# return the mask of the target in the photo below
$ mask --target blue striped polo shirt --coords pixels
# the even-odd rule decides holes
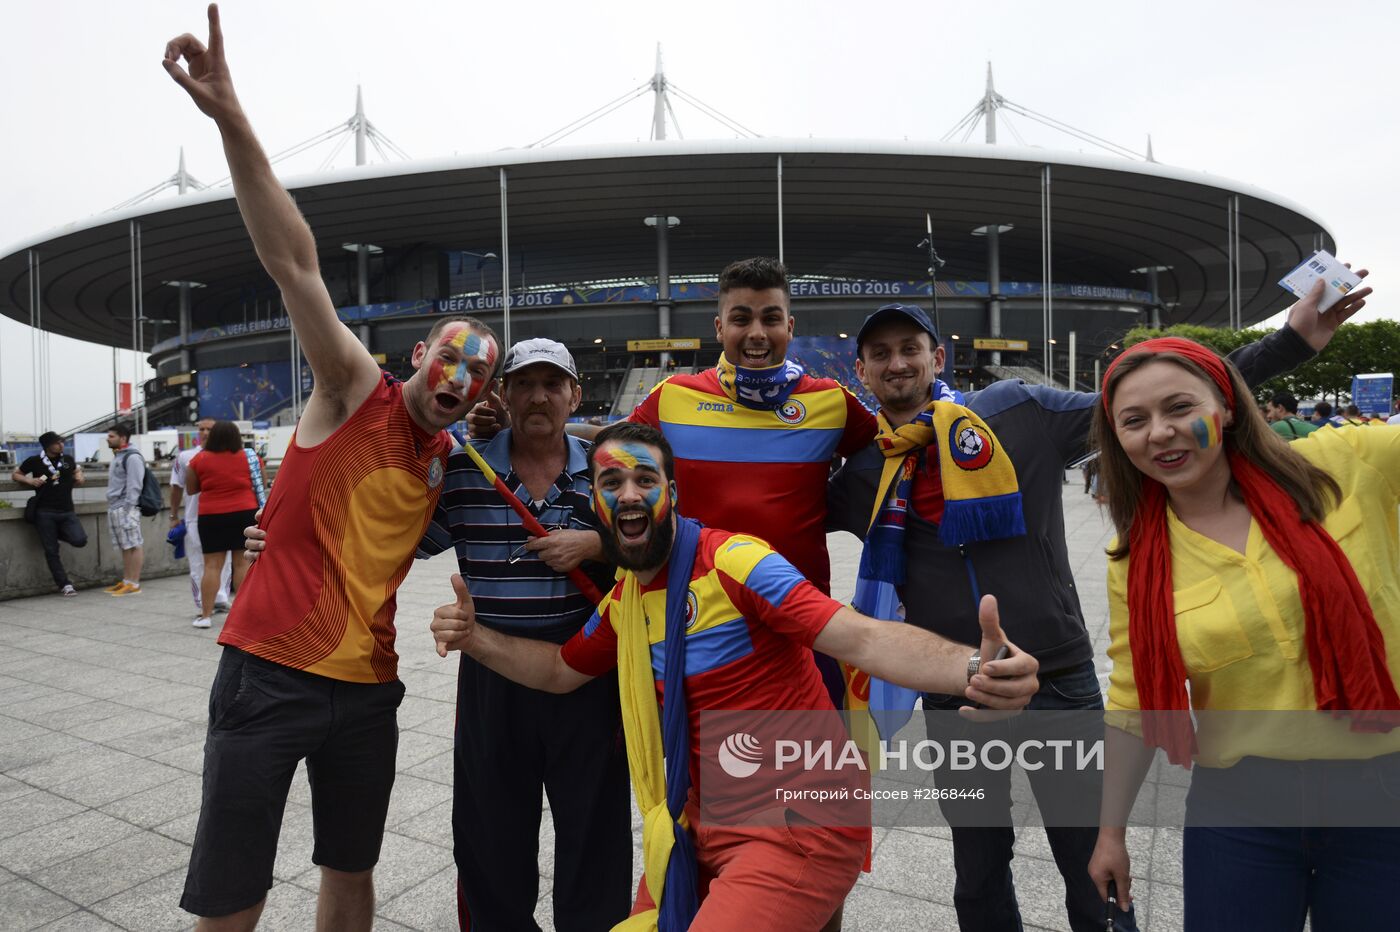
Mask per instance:
[[[429,557],[455,547],[460,571],[470,590],[479,622],[504,633],[564,643],[589,619],[595,607],[563,573],[551,569],[538,555],[523,548],[529,537],[517,514],[460,447],[450,454],[438,507],[419,546],[418,557]],[[535,503],[510,464],[510,430],[506,428],[489,441],[468,441],[546,529],[600,530],[591,503],[591,479],[587,463],[588,442],[566,434],[568,461],[542,503]],[[583,568],[603,592],[610,588],[615,577],[611,565],[585,563]]]

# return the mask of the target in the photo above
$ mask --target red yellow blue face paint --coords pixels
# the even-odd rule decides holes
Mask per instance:
[[[600,475],[610,469],[629,470],[644,468],[654,472],[660,478],[664,478],[664,471],[647,446],[635,443],[611,444],[595,453],[594,462]],[[646,509],[654,524],[668,519],[672,505],[672,497],[666,484],[659,483],[644,493],[641,505]],[[594,493],[595,510],[605,527],[612,529],[618,508],[617,493],[595,484]]]
[[[1219,412],[1213,412],[1207,417],[1199,417],[1191,422],[1190,429],[1200,449],[1208,449],[1220,445],[1223,441],[1223,432],[1221,418]]]
[[[431,351],[432,357],[429,368],[429,384],[432,391],[449,385],[459,387],[466,401],[474,401],[489,381],[495,367],[496,347],[494,340],[473,331],[468,324],[458,322],[446,326]],[[483,375],[474,375],[470,367],[473,360],[482,360],[486,363]],[[451,362],[443,360],[441,351],[449,347],[457,361]]]

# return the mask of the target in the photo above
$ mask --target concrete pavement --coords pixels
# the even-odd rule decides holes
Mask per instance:
[[[0,603],[0,929],[185,930],[194,919],[177,907],[197,816],[208,693],[219,654],[217,630],[195,631],[188,580],[183,576],[148,581],[141,595],[115,599],[93,589],[73,599],[45,595]],[[401,709],[398,772],[377,881],[377,929],[456,929],[450,812],[456,660],[437,659],[425,627],[433,607],[449,599],[453,558],[447,555],[415,565],[399,594],[401,674],[409,690]],[[846,904],[846,929],[954,930],[952,849],[947,828],[877,829],[873,872],[862,876]],[[301,775],[294,781],[262,929],[312,929],[319,871],[311,863],[311,824],[307,784]],[[1072,564],[1101,665],[1106,672],[1107,616],[1104,570],[1108,525],[1072,473],[1064,507]],[[1180,831],[1132,829],[1140,928],[1157,932],[1181,929]],[[1020,831],[1013,870],[1027,929],[1064,929],[1063,888],[1041,829]],[[835,595],[849,597],[860,549],[849,535],[832,535]],[[540,837],[541,898],[535,916],[544,930],[554,928],[549,899],[553,836],[546,811]],[[1184,796],[1183,786],[1158,785],[1150,791]]]

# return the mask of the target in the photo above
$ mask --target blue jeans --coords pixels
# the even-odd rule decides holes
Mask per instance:
[[[1023,928],[1010,864],[1014,856],[1015,831],[1010,825],[1010,770],[991,771],[979,769],[958,777],[958,781],[986,791],[987,798],[1007,814],[1007,826],[959,827],[955,802],[939,803],[952,829],[956,877],[953,900],[962,932],[1020,932]],[[1069,928],[1075,932],[1103,932],[1105,907],[1086,869],[1097,839],[1098,827],[1044,827],[1051,851],[1065,884],[1065,905]],[[1041,688],[1028,705],[1029,710],[1102,711],[1103,697],[1092,659],[1062,674],[1042,679]],[[927,694],[922,698],[925,711],[952,711],[967,703],[962,696]],[[1114,928],[1120,932],[1136,932],[1135,911],[1116,914]],[[1048,769],[1028,772],[1033,792],[1040,797],[1044,782],[1055,778]],[[941,729],[949,724],[943,716],[928,716],[930,740],[946,739]],[[948,783],[940,772],[939,785]]]
[[[61,561],[59,543],[61,539],[77,549],[87,545],[87,536],[75,511],[59,511],[40,508],[35,513],[35,525],[49,570],[56,585],[61,588],[71,584]]]
[[[1395,898],[1400,885],[1400,828],[1213,828],[1188,826],[1184,831],[1183,862],[1186,931],[1205,932],[1246,929],[1300,931],[1310,911],[1312,932],[1400,928],[1400,911]]]

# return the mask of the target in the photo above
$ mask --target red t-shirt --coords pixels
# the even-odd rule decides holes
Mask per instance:
[[[199,514],[205,516],[255,510],[258,504],[253,488],[248,458],[244,452],[214,452],[203,448],[191,461],[189,467],[197,476],[200,490]]]
[[[752,409],[731,401],[719,383],[716,369],[696,374],[680,374],[661,382],[628,418],[661,429],[675,454],[679,512],[714,528],[758,535],[768,542],[824,593],[830,592],[830,568],[825,536],[826,486],[832,456],[849,456],[873,441],[877,431],[876,418],[836,381],[803,376],[785,404],[776,410]]]
[[[267,551],[251,568],[218,640],[273,662],[334,679],[361,683],[390,682],[397,678],[395,631],[396,591],[412,565],[416,549],[436,508],[452,441],[445,432],[429,433],[414,423],[404,403],[402,383],[386,373],[362,405],[326,440],[312,448],[289,444],[261,522],[268,532]]]

